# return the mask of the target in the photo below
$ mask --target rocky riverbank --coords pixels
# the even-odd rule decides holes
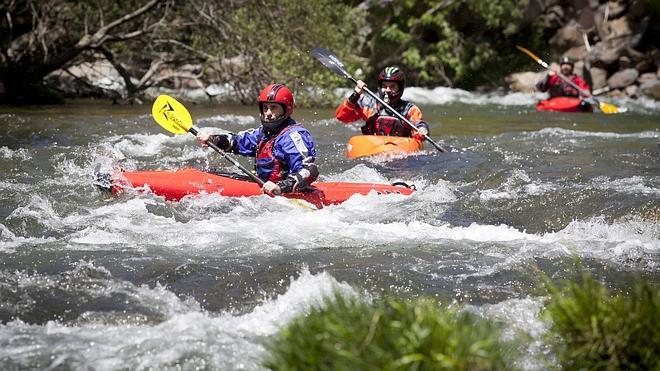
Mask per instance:
[[[617,1],[579,0],[570,2],[531,0],[526,16],[532,18],[540,17],[547,29],[553,34],[549,42],[558,55],[565,55],[576,61],[575,72],[585,78],[592,87],[594,94],[603,94],[613,97],[627,96],[633,98],[644,96],[660,99],[660,50],[658,46],[659,26],[651,24],[652,14],[660,10],[654,8],[652,3],[645,0]],[[545,71],[539,72],[522,72],[509,75],[506,79],[510,89],[514,91],[533,91],[535,83],[545,75]],[[558,70],[558,66],[554,63],[551,68]]]
[[[657,43],[660,38],[660,26],[655,24],[660,6],[648,0],[621,0],[617,1],[589,0],[530,0],[526,8],[523,23],[540,22],[545,36],[548,40],[548,49],[533,51],[550,63],[564,54],[576,61],[575,72],[583,76],[592,87],[595,95],[637,98],[644,96],[660,100],[660,48]],[[49,85],[55,87],[69,97],[100,97],[122,102],[126,96],[126,76],[117,71],[116,66],[99,55],[81,64],[51,73],[46,79]],[[152,78],[156,82],[150,90],[157,91],[176,91],[192,100],[214,100],[226,102],[243,102],[245,96],[237,98],[231,86],[221,83],[222,79],[208,74],[202,64],[189,64],[183,66],[154,69]],[[505,77],[503,84],[515,92],[534,92],[534,85],[546,74],[530,60],[529,64],[531,71],[513,73]],[[152,95],[147,88],[145,95],[148,99]],[[558,71],[558,66],[554,62],[551,67]],[[131,101],[139,100],[140,98],[131,97]],[[132,66],[124,66],[128,71]],[[139,80],[131,84],[140,84]]]

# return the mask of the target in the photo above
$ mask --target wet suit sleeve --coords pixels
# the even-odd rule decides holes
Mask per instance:
[[[262,128],[260,127],[256,129],[250,129],[237,133],[235,139],[235,143],[233,147],[233,152],[244,156],[251,157],[256,156],[257,147],[260,140],[262,136]]]
[[[546,77],[537,83],[536,86],[537,89],[542,92],[546,92],[550,87],[557,84],[559,79],[560,78],[556,75],[550,76],[551,75],[546,75]]]
[[[417,128],[424,128],[430,133],[428,125],[423,119],[422,111],[416,105],[412,105],[414,106],[409,110],[406,118]],[[412,136],[415,139],[422,141],[424,140],[424,136],[420,135],[415,131]]]
[[[278,139],[273,148],[273,155],[288,166],[288,175],[278,183],[283,193],[288,193],[302,190],[316,180],[319,174],[315,160],[316,158],[316,150],[310,133],[304,128],[293,129],[283,135]]]

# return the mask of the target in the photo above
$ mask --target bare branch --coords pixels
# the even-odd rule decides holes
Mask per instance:
[[[108,33],[114,28],[138,17],[145,13],[155,6],[159,2],[163,0],[150,0],[149,2],[140,8],[102,27],[93,35],[84,35],[75,46],[75,48],[80,49],[93,48],[98,47],[104,43],[108,38]]]

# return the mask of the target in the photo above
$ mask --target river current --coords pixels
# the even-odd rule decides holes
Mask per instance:
[[[417,186],[414,195],[355,196],[343,204],[312,211],[278,197],[229,198],[211,194],[170,202],[152,194],[129,191],[113,196],[94,187],[94,169],[122,168],[136,170],[194,167],[237,171],[215,152],[203,150],[192,135],[171,136],[150,117],[150,106],[118,106],[87,102],[48,107],[0,109],[0,364],[1,369],[188,369],[259,370],[265,342],[294,317],[305,312],[335,290],[368,298],[390,295],[407,297],[432,296],[447,304],[460,302],[481,315],[506,322],[506,330],[524,332],[531,337],[517,365],[526,370],[544,369],[552,359],[542,339],[548,324],[539,316],[544,306],[543,276],[556,280],[571,277],[575,258],[614,287],[624,285],[628,277],[640,275],[660,284],[660,104],[650,101],[611,101],[629,110],[617,115],[536,112],[532,104],[542,96],[526,94],[486,95],[446,89],[407,89],[407,98],[420,104],[435,140],[454,150],[441,154],[428,144],[420,154],[349,160],[342,154],[349,137],[359,134],[359,126],[337,123],[332,109],[296,109],[293,116],[310,130],[316,142],[322,181],[385,182],[404,181]],[[242,130],[258,126],[256,107],[187,104],[200,131]],[[240,159],[250,169],[251,159]]]

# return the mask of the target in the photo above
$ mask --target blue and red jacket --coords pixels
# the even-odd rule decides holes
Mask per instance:
[[[293,119],[289,119],[280,131],[267,136],[262,127],[242,131],[236,134],[210,136],[209,140],[225,150],[248,157],[256,157],[255,167],[258,177],[265,182],[270,181],[278,184],[284,193],[299,191],[304,189],[318,177],[318,172],[316,164],[316,151],[312,137],[308,130],[297,124]]]

